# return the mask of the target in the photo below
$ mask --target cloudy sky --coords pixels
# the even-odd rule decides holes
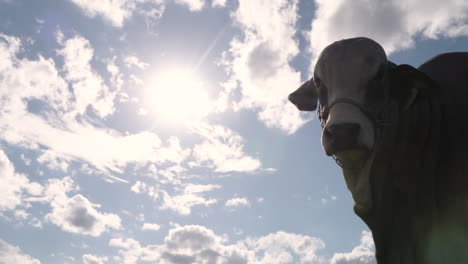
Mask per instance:
[[[468,2],[453,0],[442,1],[426,0],[386,1],[366,0],[88,0],[0,0],[0,183],[0,263],[83,263],[87,264],[118,263],[260,263],[265,264],[298,263],[321,264],[374,263],[372,237],[367,228],[352,212],[352,202],[337,164],[323,154],[320,142],[320,128],[314,114],[299,113],[285,98],[309,77],[315,59],[322,48],[335,40],[359,36],[371,37],[383,45],[392,61],[416,66],[440,52],[468,50]]]

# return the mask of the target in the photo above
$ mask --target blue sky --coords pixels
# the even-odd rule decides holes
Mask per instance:
[[[0,180],[0,263],[269,263],[374,263],[372,238],[366,226],[352,212],[352,201],[338,166],[322,152],[320,127],[314,113],[299,113],[285,98],[308,78],[321,49],[335,40],[365,35],[381,42],[392,62],[417,66],[438,53],[452,51],[466,51],[468,46],[468,4],[459,1],[275,0],[84,0],[42,1],[0,0]]]

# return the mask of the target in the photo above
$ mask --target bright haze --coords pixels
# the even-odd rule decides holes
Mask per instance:
[[[434,55],[450,51],[466,51],[468,44],[468,1],[284,0],[75,0],[52,1],[0,0],[0,263],[95,263],[259,263],[268,264],[291,263],[375,263],[372,237],[366,226],[353,214],[351,197],[338,166],[324,154],[320,142],[321,128],[313,113],[301,113],[287,101],[287,96],[309,78],[319,52],[332,41],[359,36],[370,37],[382,44],[393,63],[417,66]]]

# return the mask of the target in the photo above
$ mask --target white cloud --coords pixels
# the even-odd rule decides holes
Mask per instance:
[[[213,168],[217,172],[254,172],[261,168],[261,163],[259,160],[249,156],[243,152],[244,145],[243,138],[233,131],[225,127],[217,125],[201,124],[197,124],[192,127],[192,131],[198,134],[204,138],[203,143],[195,145],[193,152],[193,156],[198,163]]]
[[[147,63],[141,61],[138,57],[134,56],[127,56],[124,60],[125,63],[128,68],[129,66],[129,68],[133,66],[137,67],[141,69],[145,69],[149,67],[150,65]]]
[[[42,187],[38,183],[34,183],[30,182],[28,178],[24,175],[16,172],[14,166],[3,151],[0,148],[0,182],[3,182],[0,186],[0,211],[11,210],[22,204],[25,196],[27,194],[37,195],[41,193]]]
[[[82,260],[84,264],[104,264],[108,261],[108,257],[100,257],[89,254],[85,254],[82,256]]]
[[[250,207],[250,203],[248,199],[246,198],[233,198],[226,201],[225,206],[228,207]]]
[[[77,194],[72,197],[68,197],[67,193],[77,189],[70,177],[66,177],[62,179],[50,179],[44,194],[44,200],[49,201],[53,211],[46,215],[46,219],[63,229],[64,231],[81,234],[95,236],[95,237],[110,229],[121,229],[121,221],[118,215],[107,213],[102,213],[96,210],[100,205],[91,203],[87,198],[80,194]]]
[[[145,194],[155,200],[160,202],[159,208],[163,210],[171,210],[183,215],[190,215],[192,207],[201,205],[205,206],[209,206],[217,203],[217,200],[212,198],[206,198],[205,193],[221,188],[221,186],[212,184],[207,185],[183,183],[176,180],[171,182],[175,187],[173,193],[161,189],[160,185],[150,185],[140,181],[137,181],[131,188],[132,192]]]
[[[269,264],[304,263],[322,263],[323,259],[316,255],[316,252],[324,247],[324,243],[319,239],[307,236],[281,232],[273,233],[263,237],[257,238],[251,238],[235,243],[229,243],[225,237],[217,235],[211,230],[205,227],[196,225],[190,225],[186,226],[176,226],[168,232],[163,244],[143,246],[136,240],[119,238],[110,240],[109,245],[121,248],[119,252],[124,260],[123,263],[128,264],[136,263],[139,261],[158,261],[169,264],[192,263],[246,263]]]
[[[81,8],[82,8],[86,15],[93,17],[100,15],[113,24],[114,26],[121,27],[126,19],[130,16],[135,6],[130,3],[133,1],[119,0],[102,0],[98,1],[88,0],[70,0],[75,4]]]
[[[42,164],[46,164],[46,166],[50,169],[56,169],[54,170],[60,169],[64,172],[66,172],[68,168],[69,165],[67,161],[61,158],[54,154],[55,153],[49,150],[45,150],[37,159],[37,161]]]
[[[190,11],[198,11],[202,10],[205,4],[205,0],[172,0],[176,3],[182,5],[184,5],[189,8]]]
[[[300,73],[292,68],[289,64],[299,51],[298,44],[294,37],[296,33],[297,11],[297,1],[279,0],[262,0],[256,1],[240,0],[238,9],[233,13],[233,17],[244,32],[243,39],[236,38],[232,41],[229,56],[223,59],[231,75],[231,79],[239,82],[242,98],[237,107],[258,109],[259,113],[258,117],[269,127],[277,127],[289,133],[296,131],[305,121],[295,107],[287,101],[288,94],[301,84]]]
[[[335,253],[331,260],[331,264],[377,264],[375,257],[374,248],[374,244],[371,232],[367,231],[363,231],[362,234],[361,241],[360,245],[354,248],[351,252],[347,253]]]
[[[202,194],[222,187],[219,185],[209,185],[187,184],[184,188],[182,192],[171,196],[169,193],[163,190],[160,192],[162,201],[162,206],[161,204],[160,209],[169,209],[177,212],[182,215],[187,215],[191,213],[191,208],[200,205],[209,206],[217,203],[217,200],[212,198],[210,199],[204,197]]]
[[[142,227],[142,230],[147,230],[156,231],[160,230],[161,226],[155,223],[144,223]]]
[[[226,6],[226,4],[227,0],[213,0],[212,3],[212,7],[221,7],[221,8]]]
[[[81,36],[76,36],[66,40],[62,49],[57,52],[64,56],[64,69],[66,73],[66,79],[72,83],[74,98],[75,96],[75,107],[77,112],[83,115],[86,111],[88,106],[91,106],[101,118],[114,113],[114,101],[116,92],[111,92],[108,87],[104,84],[102,79],[97,73],[93,71],[90,63],[93,57],[94,51],[89,41]]]
[[[58,71],[56,70],[54,61],[50,59],[46,59],[39,55],[37,60],[20,59],[16,56],[21,52],[21,40],[15,37],[0,34],[0,92],[2,108],[0,112],[0,116],[8,115],[12,115],[17,112],[22,112],[26,111],[27,107],[24,101],[31,99],[37,99],[47,101],[49,106],[59,111],[63,111],[68,110],[71,96],[65,81],[58,75]]]
[[[115,131],[96,128],[88,124],[82,124],[71,121],[68,125],[68,130],[64,130],[49,125],[48,122],[35,115],[24,115],[18,117],[5,127],[10,129],[0,130],[0,134],[3,134],[5,140],[13,144],[19,144],[26,143],[35,145],[40,144],[49,148],[49,155],[53,155],[61,160],[73,160],[86,161],[100,169],[110,169],[115,171],[119,171],[130,162],[170,162],[172,158],[180,159],[180,157],[165,157],[158,155],[158,149],[162,146],[160,138],[156,134],[149,132],[143,132],[135,134],[123,135]],[[11,125],[16,123],[16,127]]]
[[[22,253],[20,249],[19,248],[8,243],[0,239],[0,263],[11,264],[19,263],[24,264],[39,264],[42,263],[38,260],[26,254]]]
[[[148,192],[148,187],[146,183],[139,181],[138,181],[131,187],[131,191],[135,192],[136,193]]]
[[[64,230],[69,232],[94,236],[99,236],[103,232],[109,229],[121,229],[120,219],[116,214],[101,213],[94,208],[98,205],[91,204],[89,200],[80,194],[78,194],[65,201],[53,201],[52,203],[53,211],[47,215],[47,219],[53,223],[59,226]]]
[[[15,218],[18,220],[26,220],[28,218],[29,214],[30,213],[28,213],[24,210],[15,210],[14,213]]]
[[[39,161],[45,163],[51,168],[60,168],[65,171],[69,161],[85,161],[102,170],[110,169],[115,171],[119,171],[130,162],[177,163],[190,155],[190,150],[183,149],[176,138],[169,139],[167,146],[163,144],[158,136],[151,132],[144,132],[133,134],[125,134],[109,129],[97,128],[87,122],[85,118],[75,118],[76,113],[84,115],[89,105],[93,107],[99,115],[104,116],[112,113],[114,107],[113,103],[114,93],[104,86],[102,78],[93,71],[90,64],[93,54],[93,50],[88,41],[79,36],[63,41],[63,48],[60,52],[65,58],[64,66],[66,79],[70,81],[74,89],[72,94],[68,89],[67,83],[59,75],[54,62],[39,55],[37,60],[29,60],[18,55],[21,49],[21,41],[17,38],[0,34],[0,103],[4,106],[0,112],[0,137],[10,144],[42,151]],[[36,113],[29,113],[27,105],[29,100],[35,99],[48,106]]]
[[[98,1],[88,0],[70,0],[76,5],[83,10],[86,15],[92,18],[98,15],[102,17],[116,27],[122,27],[127,20],[130,19],[135,12],[149,18],[155,18],[159,19],[162,15],[165,9],[165,4],[170,1],[186,7],[193,12],[202,10],[205,5],[205,0],[138,0],[134,1],[120,0],[102,0]],[[146,5],[139,5],[144,4]]]
[[[427,38],[452,37],[464,36],[468,35],[468,27],[466,23],[468,16],[468,2],[464,1],[451,0],[442,2],[433,0],[429,1],[418,0],[400,1],[395,0],[387,1],[365,0],[351,1],[340,0],[336,1],[316,0],[317,9],[315,18],[312,23],[312,29],[310,36],[312,51],[315,57],[326,45],[341,39],[360,36],[370,37],[380,43],[388,53],[413,46],[415,37],[422,36]]]
[[[119,263],[130,264],[136,264],[138,261],[142,253],[142,249],[140,243],[137,241],[133,239],[129,238],[114,238],[109,241],[109,245],[110,247],[114,247],[121,248],[119,251],[120,255],[122,256],[123,260],[119,261]]]
[[[110,81],[112,85],[114,90],[117,91],[121,92],[122,85],[124,84],[123,75],[120,71],[118,67],[115,63],[116,57],[115,57],[107,63],[107,70],[111,75]]]
[[[323,241],[317,238],[298,234],[293,234],[280,231],[257,239],[248,239],[244,242],[248,247],[253,249],[257,254],[262,253],[259,263],[271,264],[290,263],[323,263],[323,258],[317,255],[317,251],[325,247],[325,245]],[[298,260],[294,261],[295,256]]]
[[[103,83],[102,78],[93,71],[90,64],[93,54],[93,50],[88,41],[79,36],[63,41],[63,48],[60,52],[65,58],[65,74],[74,89],[72,95],[68,90],[67,83],[59,76],[52,59],[44,59],[40,54],[38,60],[18,59],[18,53],[21,48],[21,40],[0,34],[0,104],[5,105],[0,112],[0,137],[12,145],[17,145],[44,152],[38,160],[55,169],[59,168],[66,171],[70,161],[85,161],[101,170],[111,170],[119,172],[130,162],[141,163],[153,162],[158,164],[169,163],[179,164],[190,156],[190,149],[183,148],[177,138],[171,136],[165,145],[156,133],[144,132],[132,134],[125,134],[111,129],[97,128],[86,121],[86,109],[91,105],[101,117],[113,113],[115,92],[111,92]],[[27,109],[27,102],[32,99],[37,99],[52,109],[46,108],[38,113],[30,113]],[[81,118],[75,118],[76,113],[85,116]],[[118,77],[118,69],[111,69]]]

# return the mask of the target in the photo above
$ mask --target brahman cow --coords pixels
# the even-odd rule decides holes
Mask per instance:
[[[346,184],[355,202],[354,211],[368,226],[372,232],[375,244],[377,263],[384,264],[468,263],[468,57],[468,53],[462,52],[442,54],[428,61],[416,69],[408,65],[396,65],[388,60],[382,46],[370,39],[361,37],[334,42],[323,50],[317,61],[313,77],[288,97],[302,111],[317,111],[322,127],[322,144],[326,154],[334,157],[342,169]]]

